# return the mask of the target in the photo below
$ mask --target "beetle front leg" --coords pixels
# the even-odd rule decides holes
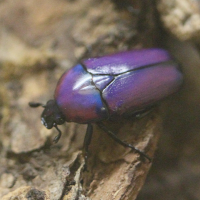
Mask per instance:
[[[87,167],[88,153],[89,152],[88,149],[89,145],[90,145],[93,132],[93,128],[92,124],[88,124],[85,137],[84,140],[84,144],[83,144],[85,156],[84,155],[85,159],[85,169],[83,170],[87,171]]]
[[[105,132],[113,139],[118,143],[123,146],[126,147],[128,147],[135,151],[136,153],[140,154],[140,156],[144,157],[150,162],[153,160],[143,152],[130,144],[127,143],[118,138],[115,133],[109,130],[103,123],[99,122],[100,123],[97,123],[100,128]]]
[[[61,137],[62,133],[59,128],[58,128],[56,124],[54,124],[54,127],[57,129],[58,133],[58,134],[53,140],[54,143],[57,143]]]

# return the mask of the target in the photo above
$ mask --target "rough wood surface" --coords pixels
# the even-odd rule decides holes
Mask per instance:
[[[63,199],[67,200],[78,199],[102,199],[107,200],[116,199],[135,199],[145,180],[151,164],[142,160],[136,153],[118,145],[101,130],[95,126],[94,135],[90,148],[88,172],[83,172],[84,161],[81,150],[86,127],[72,123],[62,126],[63,137],[58,144],[52,146],[52,139],[56,134],[56,130],[47,130],[40,124],[40,114],[43,108],[33,109],[28,107],[28,101],[35,101],[44,102],[52,98],[56,83],[62,73],[82,58],[102,55],[108,53],[134,48],[150,47],[157,44],[157,30],[154,17],[154,5],[149,1],[144,2],[145,6],[139,1],[128,1],[121,3],[117,1],[87,0],[66,1],[40,0],[9,0],[0,2],[0,34],[0,60],[1,64],[0,75],[1,86],[0,91],[1,116],[0,137],[0,198],[4,200],[13,198],[24,199],[47,199],[54,200]],[[161,128],[160,110],[156,110],[141,119],[121,119],[115,122],[105,122],[108,127],[113,130],[124,140],[133,144],[153,158],[154,153]]]
[[[180,40],[187,41],[185,40],[191,41],[192,40],[196,42],[197,43],[199,43],[200,33],[200,4],[198,0],[167,0],[169,1],[161,0],[157,0],[157,7],[160,14],[161,19],[165,28]]]

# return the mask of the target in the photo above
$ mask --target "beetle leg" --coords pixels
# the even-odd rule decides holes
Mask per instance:
[[[85,137],[84,139],[84,143],[83,145],[85,153],[85,157],[84,155],[85,159],[85,171],[87,170],[87,166],[88,154],[89,151],[88,150],[89,145],[90,145],[93,132],[93,128],[92,124],[88,124]]]
[[[97,123],[100,128],[104,131],[113,139],[118,143],[125,147],[128,147],[135,151],[136,153],[140,154],[140,156],[144,157],[150,162],[153,160],[143,152],[130,144],[127,143],[118,138],[115,133],[109,130],[103,123],[99,122],[100,123]]]
[[[135,118],[140,119],[144,117],[150,113],[155,109],[155,106],[153,106],[148,108],[147,108],[143,110],[142,110],[135,114]]]
[[[56,136],[55,137],[53,140],[54,143],[57,143],[59,140],[62,134],[62,133],[58,127],[56,126],[58,125],[54,125],[54,126],[57,130],[58,131],[58,135]]]

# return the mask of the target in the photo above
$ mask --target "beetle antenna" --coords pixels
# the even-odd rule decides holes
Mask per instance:
[[[58,128],[56,124],[54,124],[54,126],[57,130],[58,131],[58,135],[56,136],[55,137],[53,140],[54,143],[57,143],[59,140],[62,134],[62,133],[59,128]]]
[[[40,106],[45,108],[47,106],[41,103],[31,102],[29,102],[29,106],[33,108],[39,107]]]

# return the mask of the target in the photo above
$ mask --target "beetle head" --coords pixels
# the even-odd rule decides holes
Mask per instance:
[[[44,107],[44,111],[42,112],[41,119],[42,124],[48,129],[50,129],[54,127],[58,130],[59,134],[54,138],[54,142],[58,142],[61,136],[61,132],[58,128],[57,125],[62,125],[65,121],[65,119],[63,115],[60,111],[55,101],[56,100],[49,100],[46,105],[44,105],[40,103],[35,103],[31,102],[30,101],[29,106],[34,108],[37,107],[41,106]]]
[[[55,100],[49,100],[45,106],[42,106],[45,108],[43,112],[42,111],[41,120],[42,124],[48,129],[50,129],[56,125],[61,125],[65,122],[64,118],[57,105],[56,104]]]

